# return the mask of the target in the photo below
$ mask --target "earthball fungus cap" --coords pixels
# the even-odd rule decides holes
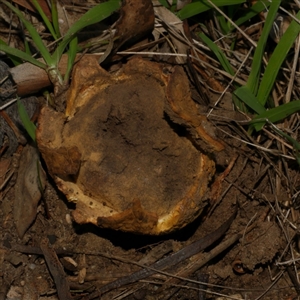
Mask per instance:
[[[38,147],[57,186],[65,195],[68,200],[76,203],[76,208],[73,212],[74,220],[78,223],[93,223],[97,226],[141,234],[163,234],[182,228],[199,216],[208,197],[208,186],[215,172],[215,163],[198,148],[192,139],[201,139],[208,148],[219,150],[224,146],[204,130],[210,125],[205,117],[198,114],[196,105],[191,99],[188,79],[183,69],[179,66],[171,67],[138,58],[132,59],[117,72],[110,74],[99,66],[95,58],[87,56],[82,58],[77,64],[73,72],[72,81],[68,95],[65,114],[43,106],[39,119],[37,133]]]

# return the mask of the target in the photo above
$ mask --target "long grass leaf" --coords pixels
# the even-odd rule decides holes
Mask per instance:
[[[229,61],[228,61],[226,57],[219,47],[210,39],[203,33],[200,33],[199,36],[202,40],[213,52],[218,59],[220,63],[225,71],[232,75],[234,75],[234,71],[231,66]]]
[[[243,86],[234,91],[234,95],[235,95],[249,107],[256,113],[259,114],[261,114],[265,112],[265,108],[262,105],[247,86]]]
[[[181,10],[178,12],[177,16],[182,20],[186,19],[211,9],[210,5],[207,1],[203,0],[204,1],[199,1],[188,4]],[[219,7],[229,5],[234,5],[247,2],[245,1],[247,0],[214,0],[214,4]]]
[[[32,0],[32,2],[39,14],[43,20],[43,21],[47,28],[50,32],[54,39],[57,40],[58,38],[58,37],[51,23],[41,7],[37,0]]]
[[[277,107],[271,109],[260,114],[251,120],[250,123],[255,129],[257,131],[261,130],[264,125],[265,125],[267,119],[270,122],[275,123],[285,119],[287,117],[299,111],[300,111],[300,100],[296,100],[298,101],[294,101],[287,103],[283,104]]]
[[[0,43],[0,51],[2,51],[9,55],[16,57],[24,61],[26,61],[41,68],[46,70],[47,69],[47,65],[34,58],[28,54],[22,51]]]
[[[36,134],[35,136],[36,127],[31,121],[24,106],[20,100],[17,100],[18,112],[23,125],[25,129],[31,138],[35,143],[36,140]]]
[[[76,57],[77,52],[77,48],[78,40],[76,36],[69,44],[68,54],[68,58],[67,69],[64,78],[64,82],[67,83],[68,83],[71,71]]]
[[[224,35],[228,35],[231,30],[231,26],[230,26],[231,24],[227,22],[226,18],[222,15],[218,13],[217,12],[216,16],[220,27]],[[231,17],[229,16],[228,16],[229,18]]]
[[[110,0],[110,1],[99,4],[88,11],[76,22],[72,26],[68,31],[53,54],[53,56],[57,62],[60,60],[62,53],[63,55],[64,50],[71,40],[73,39],[77,32],[87,26],[94,24],[103,20],[109,16],[120,7],[120,0]]]
[[[32,56],[31,50],[30,47],[29,42],[25,37],[24,39],[24,45],[25,51],[24,52],[31,56]]]
[[[300,164],[300,143],[289,135],[285,133],[280,130],[272,123],[268,120],[268,124],[272,127],[272,129],[276,132],[281,136],[287,140],[291,145],[292,143],[293,149],[293,154],[299,166]]]
[[[224,35],[228,35],[232,30],[234,27],[223,15],[218,12],[216,15],[217,18],[219,22],[221,29],[222,27],[223,33]],[[234,17],[240,9],[240,4],[235,4],[237,5],[232,5],[226,6],[220,9],[227,15],[229,19],[233,21],[234,19]]]
[[[293,20],[280,40],[273,53],[271,57],[265,70],[264,75],[261,81],[260,87],[258,91],[257,97],[260,102],[263,106],[266,103],[275,81],[280,68],[288,53],[298,35],[300,31],[300,24]],[[300,20],[300,10],[295,17]]]
[[[258,1],[252,6],[249,9],[245,10],[245,14],[238,18],[235,22],[236,25],[239,26],[248,21],[252,18],[256,16],[261,12],[268,8],[269,7],[271,3],[267,0],[263,0],[265,1]]]
[[[253,57],[252,68],[247,81],[247,86],[254,95],[256,95],[259,86],[260,76],[262,61],[266,44],[268,39],[270,30],[271,30],[278,10],[280,5],[281,1],[273,1],[268,12],[267,18],[265,22],[263,30],[259,40]]]
[[[54,29],[58,38],[62,37],[61,36],[60,32],[60,28],[58,18],[57,0],[51,0],[51,11],[53,26]]]
[[[32,24],[26,20],[20,10],[19,10],[5,0],[1,1],[12,10],[21,20],[25,26],[33,40],[38,50],[39,50],[45,61],[48,66],[53,66],[53,60],[51,56],[38,33]]]
[[[10,54],[6,52],[5,52],[6,54],[15,66],[19,65],[19,64],[23,63],[23,61],[20,57]],[[1,38],[0,41],[0,51],[1,49],[1,45],[3,45],[9,47]],[[4,51],[3,49],[2,51]]]
[[[170,8],[170,5],[167,0],[159,0],[159,3],[165,7],[168,8]]]

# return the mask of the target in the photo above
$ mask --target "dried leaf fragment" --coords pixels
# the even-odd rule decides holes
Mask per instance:
[[[37,208],[38,203],[41,197],[41,188],[44,189],[45,185],[45,174],[40,165],[38,152],[36,148],[28,144],[23,150],[21,154],[17,180],[15,187],[15,196],[13,212],[14,216],[14,220],[19,237],[22,238],[27,230],[34,220],[36,216]]]
[[[106,58],[114,53],[125,43],[129,41],[137,40],[153,30],[154,26],[154,19],[155,21],[153,6],[151,0],[146,0],[142,1],[138,0],[124,0],[121,10],[121,14],[119,19],[116,24],[116,29],[115,38],[117,38],[113,45],[109,46],[106,51],[104,55],[100,58],[99,63],[101,63],[106,60]]]

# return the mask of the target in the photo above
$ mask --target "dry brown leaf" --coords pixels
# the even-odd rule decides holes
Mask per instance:
[[[155,17],[151,0],[146,0],[142,1],[136,0],[125,0],[122,5],[120,17],[116,24],[116,30],[115,37],[117,38],[113,45],[109,46],[108,47],[105,53],[101,58],[99,62],[101,63],[105,61],[107,57],[114,53],[125,43],[129,41],[136,41],[147,34],[153,30]]]
[[[18,4],[23,7],[33,12],[36,12],[36,10],[34,6],[31,2],[30,0],[13,0],[14,3]],[[37,0],[42,9],[48,18],[51,19],[51,12],[48,5],[46,0]]]
[[[20,162],[17,179],[15,187],[15,196],[13,212],[14,214],[14,219],[18,235],[21,239],[23,237],[26,231],[34,220],[36,216],[37,208],[38,203],[41,197],[40,183],[39,181],[40,179],[43,189],[45,185],[45,174],[40,165],[39,161],[39,157],[37,149],[33,146],[27,145],[23,150],[20,158]],[[38,166],[41,169],[38,173]]]
[[[158,19],[164,26],[155,29],[163,33],[166,31],[165,25],[166,26],[168,27],[168,31],[171,33],[169,37],[171,40],[174,46],[174,50],[179,54],[186,54],[188,49],[190,48],[187,44],[182,41],[185,40],[184,34],[183,23],[177,16],[166,8],[160,5],[161,6],[156,6],[154,7],[155,15]],[[179,64],[184,64],[186,61],[186,57],[177,56],[175,61]]]

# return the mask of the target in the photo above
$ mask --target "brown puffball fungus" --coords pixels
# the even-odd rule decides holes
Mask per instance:
[[[207,152],[223,150],[223,144],[213,136],[211,126],[205,117],[199,114],[196,105],[191,99],[188,79],[183,69],[179,66],[171,67],[137,58],[132,59],[115,74],[110,74],[99,66],[96,59],[92,57],[84,57],[76,64],[64,114],[47,107],[43,108],[40,115],[37,136],[38,147],[57,186],[66,196],[68,200],[76,203],[76,209],[73,213],[74,220],[80,224],[89,222],[102,227],[142,234],[163,234],[182,228],[199,216],[208,198],[208,186],[215,172],[215,163],[195,146],[198,142]],[[188,139],[185,131],[189,131]]]

